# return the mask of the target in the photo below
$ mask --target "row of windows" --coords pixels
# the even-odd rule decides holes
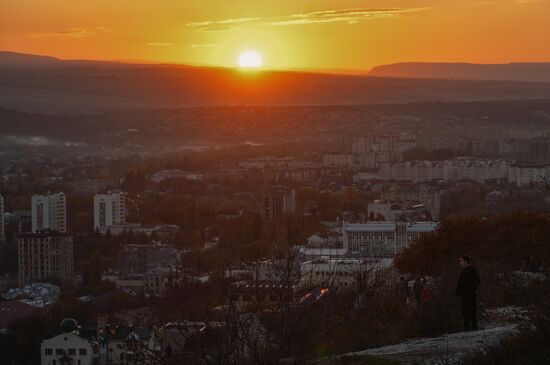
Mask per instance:
[[[57,360],[55,359],[53,359],[51,363],[51,365],[57,365]],[[77,359],[77,361],[75,365],[81,365],[81,360],[79,359]],[[62,364],[60,361],[60,365]],[[47,364],[50,365],[50,363]]]
[[[64,349],[59,348],[55,349],[55,355],[63,356],[65,353],[65,349]],[[83,356],[87,355],[88,352],[86,348],[80,348],[79,347],[78,352],[79,355]],[[66,352],[69,355],[76,355],[76,350],[78,349],[73,348],[69,348]],[[53,355],[53,349],[51,348],[47,348],[43,351],[45,355]]]
[[[272,302],[276,302],[280,299],[278,295],[268,295],[270,296],[259,295],[255,296],[251,295],[231,295],[231,299],[234,301],[238,301],[240,299],[246,302],[250,302],[254,301],[254,297],[256,302],[262,302],[266,300],[268,300]]]

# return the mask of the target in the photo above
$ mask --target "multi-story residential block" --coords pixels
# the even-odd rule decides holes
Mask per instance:
[[[54,231],[48,232],[19,234],[18,239],[19,286],[22,286],[47,279],[54,278],[64,282],[69,281],[73,275],[73,242],[72,237],[65,233],[61,233]]]
[[[281,188],[275,187],[263,193],[263,203],[262,208],[263,218],[268,221],[275,221],[283,217],[284,213],[294,212],[296,203],[295,192],[294,190],[288,190]]]
[[[333,152],[331,153],[327,153],[323,154],[322,161],[323,165],[328,166],[349,167],[354,165],[358,165],[358,158],[357,154],[351,153],[347,153]]]
[[[533,183],[546,183],[548,178],[550,177],[550,165],[546,163],[516,163],[510,166],[509,175],[509,182],[518,186],[522,186],[527,185]]]
[[[352,151],[357,154],[360,167],[368,169],[376,168],[380,163],[389,163],[402,161],[403,157],[403,152],[407,151],[416,147],[416,142],[413,136],[406,137],[395,135],[380,136],[374,135],[372,136],[358,136],[353,138],[351,146]]]
[[[508,180],[509,164],[503,159],[493,160],[474,158],[456,158],[452,160],[453,166],[453,180],[470,180],[482,183],[491,180]]]
[[[491,160],[476,158],[456,158],[451,160],[437,161],[411,161],[395,163],[382,163],[380,170],[380,174],[384,180],[409,181],[415,183],[435,181],[434,180],[446,182],[464,180],[471,180],[484,183],[489,180],[505,180],[508,178],[509,166],[505,160]]]
[[[287,166],[294,161],[294,157],[281,157],[271,156],[259,156],[240,161],[237,165],[241,168],[248,169],[254,169],[277,168],[283,168]]]
[[[540,136],[535,137],[527,139],[517,141],[516,156],[517,160],[521,161],[538,162],[550,162],[550,135],[546,133]]]
[[[57,231],[62,233],[67,231],[66,209],[66,198],[64,193],[58,192],[60,193],[49,193],[46,195],[33,195],[32,200],[31,215],[32,213],[32,232],[39,232],[45,230]]]
[[[102,234],[106,233],[110,225],[126,223],[126,193],[118,191],[110,191],[106,194],[96,194],[94,197],[94,229]]]
[[[408,162],[388,163],[381,164],[380,175],[384,180],[409,181],[416,183],[421,182],[428,182],[436,180],[447,182],[452,178],[452,163],[449,161],[406,161]]]

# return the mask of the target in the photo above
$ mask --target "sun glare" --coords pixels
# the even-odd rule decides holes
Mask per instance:
[[[238,62],[239,67],[244,68],[257,68],[261,67],[263,63],[260,54],[255,51],[247,51],[242,53],[239,57]]]

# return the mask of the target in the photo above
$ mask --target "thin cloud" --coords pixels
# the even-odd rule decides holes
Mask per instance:
[[[254,17],[246,17],[242,18],[234,18],[215,21],[208,21],[192,22],[187,24],[187,26],[192,27],[198,27],[198,30],[203,32],[216,31],[230,31],[234,30],[239,29],[241,24],[250,23],[260,20],[262,18]]]
[[[242,27],[238,26],[218,25],[214,24],[215,25],[209,25],[200,27],[198,30],[200,32],[222,32],[233,31],[241,28]]]
[[[172,46],[172,43],[166,42],[151,42],[147,43],[147,46],[158,47],[167,47]]]
[[[269,22],[266,24],[275,26],[298,25],[302,25],[326,23],[343,22],[354,24],[360,21],[372,18],[389,17],[404,13],[413,12],[423,10],[422,8],[398,8],[376,9],[350,8],[352,9],[329,10],[300,14],[295,14],[285,17],[282,19]]]
[[[238,18],[228,19],[216,21],[205,21],[188,23],[187,26],[192,26],[190,27],[199,26],[217,25],[222,24],[230,24],[243,23],[250,22],[261,19],[262,18],[256,17],[246,17],[242,18]]]
[[[30,38],[58,37],[81,38],[87,37],[95,34],[102,33],[111,32],[111,30],[103,26],[99,26],[94,28],[89,28],[73,27],[56,31],[46,32],[38,32],[29,34]]]
[[[426,8],[385,8],[381,9],[371,8],[350,8],[348,9],[341,9],[327,10],[298,14],[293,14],[277,17],[270,17],[262,18],[258,17],[238,18],[208,21],[204,21],[188,23],[187,26],[194,27],[203,32],[212,31],[231,31],[247,25],[280,26],[317,24],[343,22],[350,24],[354,24],[368,19],[395,16],[400,14],[421,11]]]
[[[191,48],[211,48],[218,47],[221,45],[214,43],[210,43],[206,44],[193,44],[192,43]]]

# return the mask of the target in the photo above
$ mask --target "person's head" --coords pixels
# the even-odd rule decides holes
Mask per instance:
[[[463,255],[459,257],[459,260],[460,266],[464,268],[465,267],[469,266],[471,263],[471,257],[468,255]]]

